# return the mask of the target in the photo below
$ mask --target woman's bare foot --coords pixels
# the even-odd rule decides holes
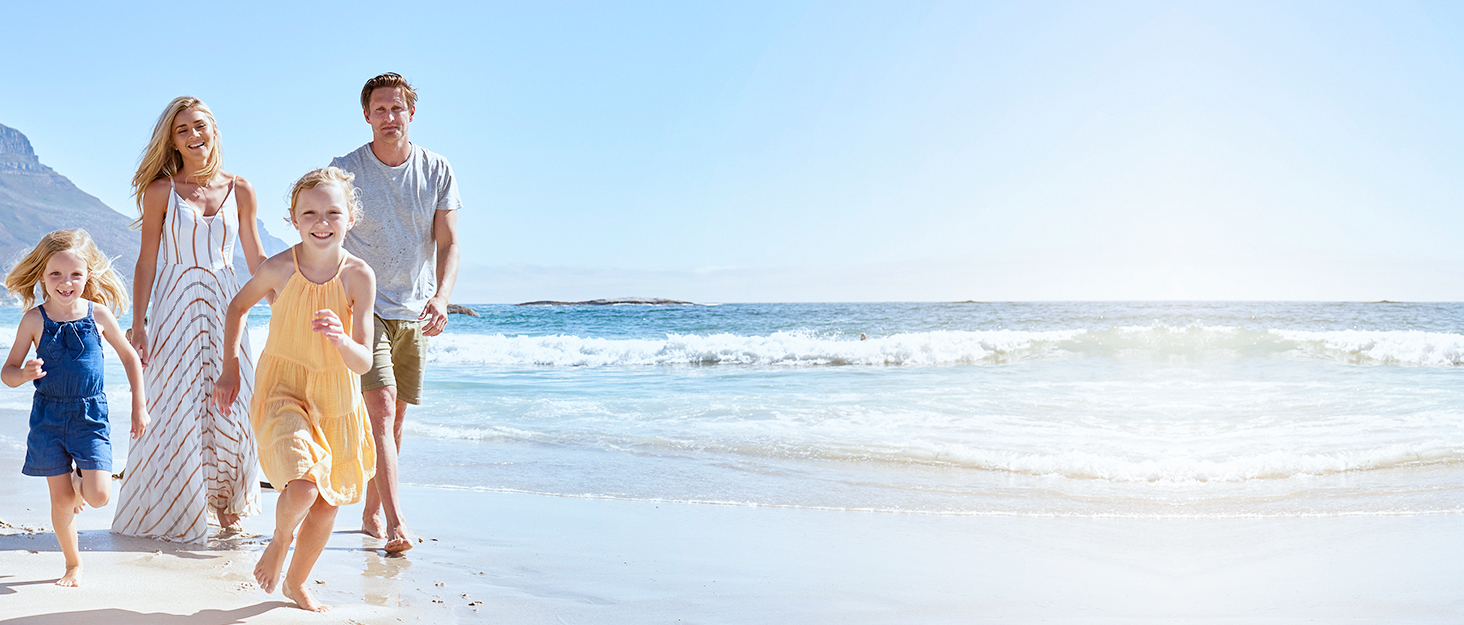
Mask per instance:
[[[406,551],[412,548],[413,544],[409,535],[403,527],[399,527],[391,534],[395,535],[386,542],[383,548],[387,553],[397,553]]]
[[[319,603],[303,584],[295,585],[287,583],[281,589],[281,593],[286,597],[294,601],[302,609],[309,611],[320,613],[329,611],[329,606]]]
[[[363,517],[362,530],[363,533],[374,538],[382,538],[385,534],[385,528],[384,517],[379,511],[377,514]]]
[[[216,508],[215,511],[217,519],[221,528],[226,530],[240,527],[240,515],[226,512],[221,508]]]
[[[272,593],[278,584],[282,576],[285,559],[290,547],[290,540],[282,540],[277,534],[271,541],[262,554],[254,570],[254,576],[261,589],[268,593]]]
[[[79,562],[77,565],[67,567],[64,576],[54,584],[58,586],[69,587],[79,587],[81,582],[82,566]]]

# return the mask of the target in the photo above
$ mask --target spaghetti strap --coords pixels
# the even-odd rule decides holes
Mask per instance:
[[[297,248],[294,246],[291,247],[292,260],[293,266],[294,264],[295,273],[300,273],[298,262],[297,253]]]
[[[227,203],[234,190],[237,179],[237,176],[232,176],[230,180],[230,184],[226,194],[220,204],[219,211],[214,214],[216,215],[223,210],[223,206]]]

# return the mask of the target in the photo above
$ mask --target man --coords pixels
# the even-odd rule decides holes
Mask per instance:
[[[377,280],[372,370],[362,377],[363,396],[372,424],[377,460],[375,477],[367,487],[362,532],[385,540],[387,552],[402,552],[413,547],[402,515],[398,483],[398,458],[407,404],[420,404],[428,337],[441,334],[447,322],[447,308],[457,272],[459,252],[456,234],[456,212],[462,205],[449,161],[410,142],[407,129],[415,114],[416,92],[402,76],[388,72],[367,81],[360,94],[364,117],[372,129],[372,141],[347,155],[335,158],[331,164],[353,173],[363,206],[363,217],[346,236],[345,248],[375,269]]]

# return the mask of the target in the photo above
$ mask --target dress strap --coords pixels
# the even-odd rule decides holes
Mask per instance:
[[[50,322],[52,321],[47,314],[45,310],[43,305],[39,304],[36,307],[40,312],[46,322]]]
[[[94,303],[88,300],[88,307],[87,318],[94,318]]]
[[[291,250],[292,256],[292,260],[296,273],[300,273],[298,262],[297,253],[297,247],[292,245]]]
[[[230,198],[234,191],[236,180],[237,182],[237,176],[232,176],[230,180],[230,184],[225,196],[221,202],[219,210],[220,212],[223,210],[223,206]]]

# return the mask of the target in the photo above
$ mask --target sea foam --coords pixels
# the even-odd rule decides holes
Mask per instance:
[[[1251,357],[1296,359],[1311,358],[1355,365],[1450,366],[1464,365],[1464,335],[1413,331],[1330,331],[1256,330],[1227,326],[1185,326],[1151,325],[1092,330],[1082,329],[1043,331],[1002,330],[909,332],[860,340],[844,335],[794,331],[758,336],[730,334],[669,334],[657,339],[609,339],[568,335],[526,336],[451,334],[430,341],[429,361],[450,365],[521,367],[645,366],[658,365],[761,365],[788,366],[855,365],[904,366],[959,365],[997,365],[1058,359],[1109,358],[1121,360],[1180,359],[1191,361],[1228,360]]]

